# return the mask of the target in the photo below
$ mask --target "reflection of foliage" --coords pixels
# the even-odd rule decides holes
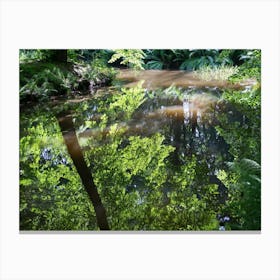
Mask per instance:
[[[71,163],[71,160],[67,154],[66,150],[62,145],[62,137],[59,128],[54,119],[46,115],[37,116],[38,125],[30,123],[25,130],[21,138],[20,145],[20,226],[21,230],[81,230],[92,229],[96,227],[95,216],[93,208],[81,183]]]
[[[248,92],[226,91],[223,95],[224,99],[232,103],[241,115],[239,119],[231,120],[232,116],[228,114],[219,115],[220,125],[215,128],[223,137],[230,146],[230,152],[234,157],[234,161],[229,164],[230,168],[228,172],[224,171],[219,171],[219,179],[229,188],[229,199],[226,204],[224,209],[225,213],[229,213],[232,219],[229,226],[233,229],[247,229],[256,230],[260,229],[261,209],[260,201],[261,197],[260,165],[258,163],[261,159],[261,137],[260,133],[261,115],[260,111],[261,101],[261,95],[260,88],[255,88]]]
[[[260,229],[260,150],[260,89],[256,88],[247,92],[227,91],[222,93],[223,102],[212,95],[187,93],[189,99],[199,112],[195,118],[196,124],[192,127],[189,119],[181,119],[158,114],[158,108],[172,103],[180,106],[185,95],[182,89],[171,87],[163,91],[146,92],[139,84],[138,87],[116,91],[112,94],[106,93],[78,103],[70,101],[56,108],[57,111],[66,110],[72,111],[75,127],[87,161],[107,212],[110,228],[117,230],[218,230],[218,214],[230,216],[230,221],[226,227],[230,229]],[[62,142],[63,140],[56,120],[42,109],[21,116],[20,169],[20,221],[21,229],[66,230],[97,230],[93,208]],[[143,136],[135,136],[135,132],[128,133],[128,130],[144,124],[150,132]],[[156,122],[161,129],[152,130],[149,125]],[[228,201],[220,202],[228,194]],[[230,108],[228,112],[223,112],[225,107]],[[225,196],[221,197],[222,186]],[[138,109],[144,107],[144,113]],[[226,161],[232,162],[228,167]]]
[[[223,98],[236,106],[237,106],[238,110],[241,110],[241,112],[245,112],[248,114],[249,111],[251,117],[253,117],[251,113],[251,111],[256,110],[254,116],[259,115],[260,111],[261,101],[261,88],[257,86],[258,87],[256,87],[249,91],[244,92],[240,91],[225,91],[223,94]]]
[[[150,138],[130,137],[124,144],[123,140],[115,140],[111,143],[103,146],[97,147],[86,153],[88,160],[93,167],[93,173],[95,177],[95,182],[98,186],[107,211],[111,229],[150,230],[186,230],[217,229],[214,212],[208,204],[209,199],[213,194],[215,186],[207,188],[204,193],[200,198],[192,191],[191,187],[195,174],[195,158],[191,159],[187,163],[174,173],[167,166],[165,160],[174,149],[170,146],[163,145],[163,136],[156,134]]]
[[[169,180],[166,183],[170,188],[167,193],[168,203],[158,209],[155,207],[152,208],[152,213],[154,213],[154,225],[156,230],[160,224],[160,227],[170,230],[213,230],[217,229],[217,222],[215,218],[215,214],[214,209],[210,203],[209,203],[215,194],[216,185],[206,187],[204,191],[198,194],[196,187],[194,189],[194,181],[195,183],[197,165],[195,157],[192,157],[173,174],[170,174]]]
[[[144,90],[141,85],[143,85],[141,81],[136,87],[128,88],[122,88],[121,90],[121,94],[115,95],[113,99],[113,101],[110,105],[109,110],[111,110],[119,112],[123,111],[125,119],[129,119],[134,111],[145,101],[145,97],[144,99],[145,94]]]
[[[215,127],[219,134],[223,136],[227,143],[231,146],[230,150],[233,155],[237,158],[250,158],[260,162],[260,130],[261,116],[260,111],[261,99],[261,95],[260,88],[258,88],[245,93],[238,91],[225,91],[222,97],[233,104],[238,111],[242,114],[239,119],[231,120],[232,116],[229,114],[222,114],[218,117],[222,125]]]
[[[123,145],[121,140],[116,140],[111,143],[94,149],[86,153],[89,162],[94,166],[93,171],[96,185],[100,188],[102,199],[106,208],[108,213],[108,217],[111,217],[111,228],[116,229],[126,229],[128,224],[124,221],[134,216],[133,211],[139,207],[143,207],[136,201],[140,201],[140,192],[144,197],[154,196],[153,192],[159,189],[161,185],[166,179],[166,170],[164,160],[174,148],[162,144],[163,137],[159,135],[155,135],[151,138],[129,137],[127,145],[123,148],[120,147]],[[139,186],[139,191],[135,192],[127,192],[126,186],[130,185],[135,177],[142,177],[145,183],[143,186]]]

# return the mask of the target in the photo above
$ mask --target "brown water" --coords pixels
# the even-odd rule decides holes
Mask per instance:
[[[178,192],[178,196],[183,192],[182,187],[187,179],[188,192],[200,199],[209,195],[205,186],[215,184],[218,188],[218,193],[214,195],[211,203],[207,202],[216,215],[225,214],[219,212],[219,205],[227,201],[227,189],[217,177],[217,172],[227,168],[226,162],[231,161],[233,158],[229,151],[230,147],[223,137],[217,132],[216,126],[227,127],[229,123],[238,124],[233,127],[238,130],[248,125],[246,116],[230,104],[221,100],[221,89],[230,85],[223,82],[204,82],[197,79],[190,73],[179,71],[164,71],[148,70],[137,73],[123,69],[117,77],[126,82],[125,87],[132,87],[142,80],[145,90],[142,101],[136,105],[133,98],[116,88],[102,89],[93,94],[66,100],[55,100],[51,103],[22,111],[21,116],[21,141],[32,141],[20,147],[23,153],[30,155],[21,159],[21,169],[23,174],[33,174],[33,169],[40,170],[38,174],[58,178],[59,183],[53,189],[54,193],[63,188],[74,188],[77,180],[67,175],[72,170],[76,170],[94,204],[97,215],[97,224],[92,223],[89,229],[108,228],[107,220],[105,219],[104,208],[106,209],[110,229],[127,229],[134,230],[157,229],[162,230],[193,229],[200,230],[202,226],[196,219],[188,221],[168,222],[163,226],[154,222],[157,218],[145,220],[154,206],[157,213],[161,213],[163,205],[173,205],[178,213],[180,207],[169,203],[171,194]],[[34,182],[34,191],[44,194],[46,186],[36,176],[31,178]],[[159,90],[159,88],[167,88],[173,85],[182,87],[181,92],[175,89]],[[35,154],[41,157],[35,166],[31,164]],[[195,161],[195,166],[184,169],[191,161]],[[159,221],[165,221],[167,214],[161,214]],[[183,206],[185,201],[183,196],[178,203]],[[210,208],[200,215],[208,215]],[[154,170],[159,170],[157,176],[153,175]],[[119,200],[126,206],[122,209]],[[194,177],[188,180],[190,173]],[[48,192],[52,192],[52,188],[48,187]],[[70,207],[65,201],[65,208]],[[166,153],[164,159],[160,158]],[[133,198],[137,194],[139,198]],[[51,205],[48,211],[52,211]],[[101,214],[97,213],[101,209]]]
[[[136,71],[128,69],[123,70],[119,70],[117,77],[118,79],[126,82],[126,86],[132,87],[136,85],[139,81],[144,81],[143,87],[150,89],[164,88],[168,87],[172,85],[185,88],[190,87],[203,88],[207,87],[228,88],[237,89],[241,89],[245,86],[254,84],[255,81],[251,80],[247,80],[241,84],[234,84],[224,81],[216,81],[218,80],[206,81],[202,80],[195,76],[193,72],[180,71],[160,70],[148,70]]]

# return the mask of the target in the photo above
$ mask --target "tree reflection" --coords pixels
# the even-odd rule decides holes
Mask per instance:
[[[228,229],[258,229],[260,225],[259,214],[260,191],[259,172],[252,162],[244,164],[243,157],[258,162],[260,157],[258,112],[249,104],[243,105],[207,94],[189,95],[187,99],[171,98],[151,98],[140,87],[129,91],[123,90],[78,102],[73,102],[58,106],[50,110],[39,108],[21,116],[21,129],[20,160],[21,176],[20,199],[21,229],[74,229],[85,230],[108,229],[108,223],[111,230],[219,230],[219,217],[230,217],[223,226]],[[253,188],[245,188],[248,181]],[[65,114],[66,110],[71,110],[71,114]],[[233,162],[231,169],[228,162]]]
[[[77,138],[75,130],[71,113],[67,112],[63,112],[57,116],[59,125],[67,148],[69,154],[79,175],[88,194],[91,200],[95,210],[98,225],[101,230],[108,230],[109,228],[105,209],[98,194],[97,189],[93,181],[92,175],[85,162],[84,157]]]

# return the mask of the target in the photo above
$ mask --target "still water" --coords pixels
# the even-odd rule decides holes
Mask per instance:
[[[145,71],[137,75],[124,70],[118,76],[123,82],[122,87],[107,88],[88,95],[53,101],[45,104],[21,109],[20,128],[21,229],[50,230],[94,230],[103,229],[126,230],[222,230],[231,218],[223,208],[228,198],[228,189],[219,178],[221,171],[229,169],[227,163],[233,160],[229,144],[219,132],[223,130],[244,129],[248,124],[247,116],[233,105],[221,98],[223,90],[228,86],[224,83],[203,83],[180,71]],[[244,90],[241,85],[235,87]]]

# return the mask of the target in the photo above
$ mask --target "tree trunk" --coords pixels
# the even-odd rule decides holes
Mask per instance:
[[[106,212],[104,207],[101,201],[101,199],[98,193],[96,185],[94,183],[92,175],[87,165],[83,156],[82,151],[77,138],[71,114],[63,114],[65,115],[60,114],[57,117],[61,131],[62,132],[67,149],[85,188],[87,192],[94,207],[97,219],[97,224],[101,230],[109,230],[109,226],[107,220]]]

